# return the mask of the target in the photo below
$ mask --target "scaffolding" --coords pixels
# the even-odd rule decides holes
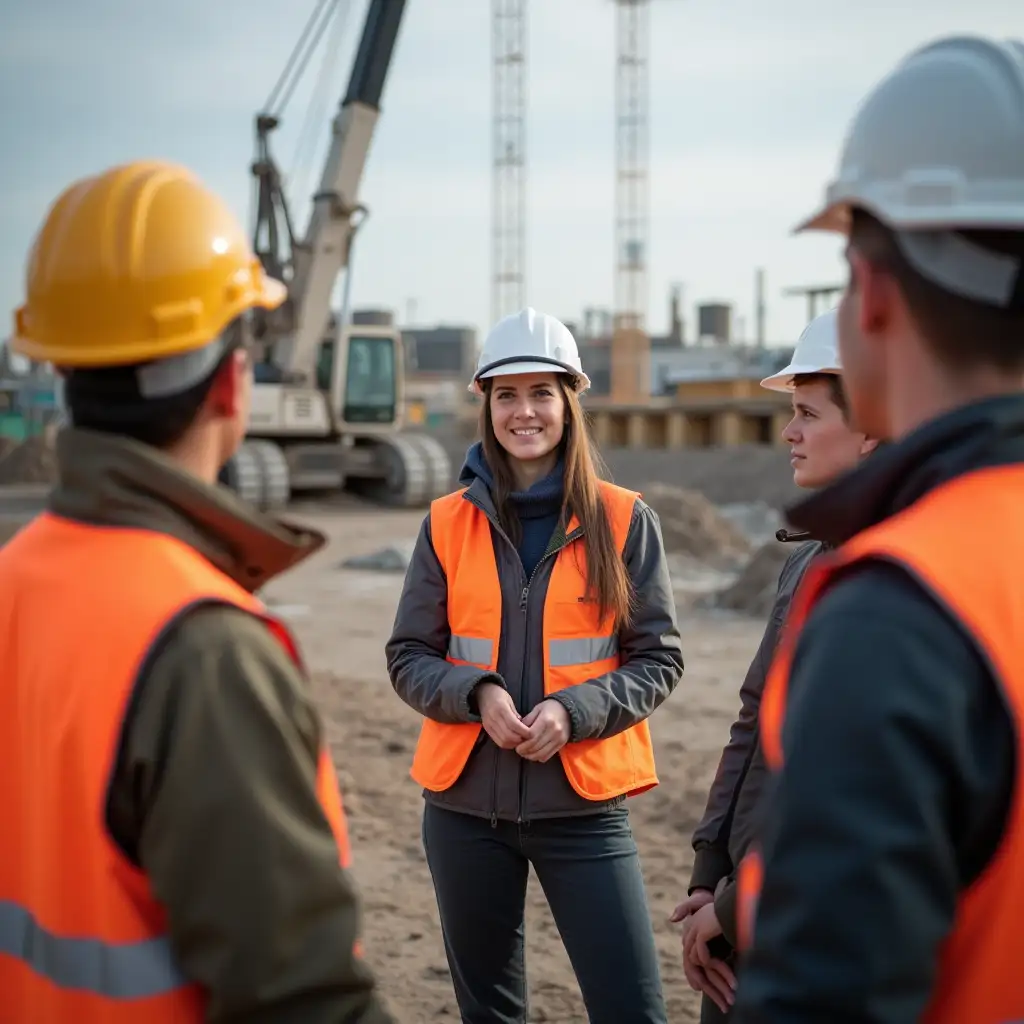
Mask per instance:
[[[611,392],[613,400],[624,401],[644,400],[650,395],[650,353],[646,327],[648,299],[647,257],[649,226],[649,195],[648,174],[649,152],[649,79],[648,62],[649,40],[649,0],[616,0],[615,140],[616,166],[614,252],[614,311],[611,365]]]
[[[492,0],[493,99],[492,104],[492,290],[491,311],[492,323],[525,306],[526,181],[526,62],[527,0]]]
[[[616,39],[615,138],[616,160],[615,235],[615,302],[616,326],[644,330],[648,303],[647,256],[649,225],[649,199],[648,176],[649,150],[649,79],[648,62],[649,40],[649,0],[616,0]]]

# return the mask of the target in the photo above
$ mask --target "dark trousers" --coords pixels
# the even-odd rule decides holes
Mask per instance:
[[[527,1017],[524,914],[529,864],[533,865],[578,980],[591,1024],[667,1024],[657,956],[637,851],[624,806],[582,817],[543,820],[519,825],[449,811],[427,803],[423,821],[423,841],[437,899],[449,966],[463,1024],[525,1024]]]
[[[731,1013],[723,1013],[713,1001],[705,995],[702,995],[700,1018],[700,1024],[727,1024],[731,1017]]]

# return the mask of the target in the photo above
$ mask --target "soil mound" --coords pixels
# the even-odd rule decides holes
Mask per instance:
[[[708,606],[738,612],[760,618],[766,618],[770,614],[777,594],[778,582],[782,567],[792,550],[792,546],[771,539],[758,549],[734,582],[708,600]]]
[[[720,566],[741,564],[751,554],[752,546],[747,536],[707,498],[700,492],[657,482],[643,489],[643,498],[658,514],[667,551],[674,554],[686,554],[707,564]]]

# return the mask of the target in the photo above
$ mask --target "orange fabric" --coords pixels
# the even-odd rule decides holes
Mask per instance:
[[[750,947],[758,898],[763,882],[763,862],[758,848],[754,845],[741,861],[737,871],[737,914],[736,923],[738,947],[741,951]]]
[[[449,624],[452,640],[447,660],[455,664],[470,664],[487,671],[496,671],[501,629],[502,597],[490,527],[487,516],[459,491],[431,503],[431,532],[434,548],[447,579]],[[583,600],[585,588],[585,538],[565,546],[554,561],[543,614],[544,690],[546,695],[608,673],[621,665],[614,628],[610,618],[600,619],[594,602]],[[610,738],[569,743],[559,752],[567,778],[577,793],[589,800],[602,801],[622,794],[635,795],[658,785],[649,725],[645,721]],[[449,789],[463,771],[482,728],[478,723],[444,724],[425,718],[412,765],[412,777],[429,791]],[[603,482],[602,494],[619,552],[625,545],[637,493]],[[480,650],[480,656],[463,657],[472,645]],[[574,519],[567,532],[579,527]]]
[[[166,912],[152,893],[146,876],[127,861],[105,830],[105,805],[123,720],[138,672],[164,629],[189,607],[203,601],[228,602],[263,618],[295,659],[298,655],[285,627],[268,616],[263,605],[185,544],[145,530],[93,528],[44,513],[0,550],[0,657],[5,668],[0,698],[0,789],[5,830],[0,846],[0,1020],[38,1024],[176,1024],[203,1020],[203,994],[177,972],[166,933]],[[347,862],[349,853],[337,783],[325,751],[320,764],[320,797],[338,838],[340,860]]]
[[[773,770],[780,770],[783,760],[781,740],[790,667],[797,637],[815,601],[838,571],[862,559],[885,559],[903,566],[961,623],[990,663],[1020,734],[1024,724],[1024,651],[1018,628],[1024,617],[1024,594],[1019,571],[1024,562],[1024,531],[1021,524],[1021,501],[1024,496],[1024,467],[1010,466],[975,471],[940,487],[898,515],[862,533],[811,569],[794,601],[784,639],[768,679],[761,708],[761,733],[766,756]],[[1019,968],[1019,951],[1024,945],[1024,795],[1024,757],[1017,757],[1014,795],[1001,845],[981,875],[959,898],[954,928],[941,950],[935,991],[922,1021],[926,1024],[997,1024],[1024,1018],[1024,976]],[[759,883],[740,895],[742,913],[755,914]],[[966,534],[954,532],[958,523],[977,522],[979,509],[984,510],[984,524]]]

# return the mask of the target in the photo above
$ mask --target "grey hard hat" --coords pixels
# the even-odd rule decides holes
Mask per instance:
[[[948,290],[994,305],[1009,305],[1021,271],[1020,260],[979,247],[954,232],[967,229],[1024,231],[1024,44],[1017,41],[1002,42],[978,37],[958,36],[938,40],[911,53],[874,88],[859,108],[845,139],[837,174],[827,188],[825,206],[796,229],[848,232],[852,207],[861,207],[893,229],[906,258],[923,275]]]

